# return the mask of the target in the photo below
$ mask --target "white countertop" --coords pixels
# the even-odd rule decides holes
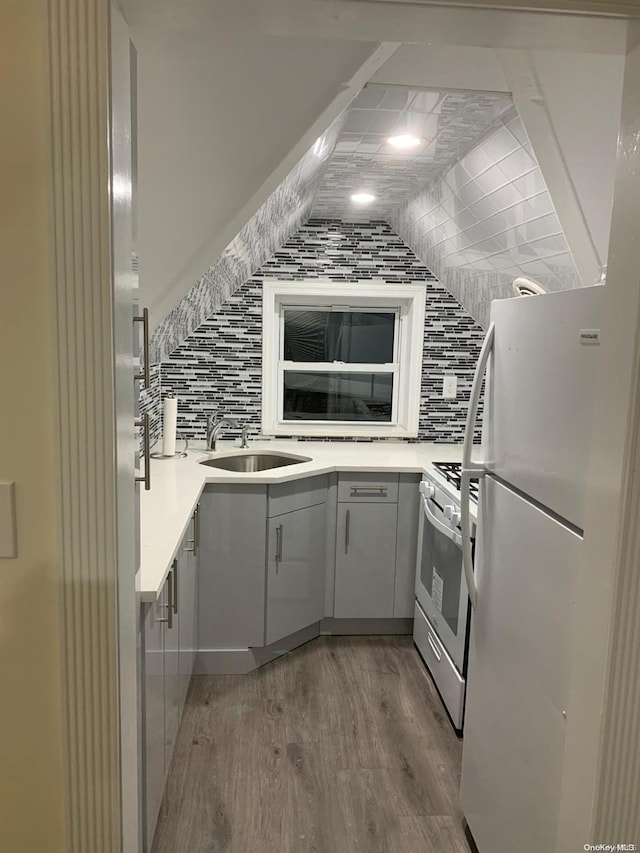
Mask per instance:
[[[395,442],[302,442],[278,439],[251,442],[248,450],[240,450],[235,442],[219,442],[215,455],[203,448],[190,449],[186,458],[171,460],[151,460],[151,491],[141,491],[140,519],[141,555],[137,584],[142,602],[149,602],[157,599],[206,483],[279,483],[337,471],[389,471],[401,473],[422,473],[435,461],[461,461],[463,445]],[[199,464],[201,459],[255,451],[287,453],[309,457],[311,461],[255,473],[233,473]]]

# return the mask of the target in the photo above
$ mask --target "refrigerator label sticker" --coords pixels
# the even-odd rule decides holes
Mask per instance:
[[[600,329],[581,329],[579,335],[581,345],[600,345]]]
[[[435,606],[440,613],[442,613],[443,599],[443,591],[444,581],[442,577],[435,566],[433,566],[432,573],[432,598]]]

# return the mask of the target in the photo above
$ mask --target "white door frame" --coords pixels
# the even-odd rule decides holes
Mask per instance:
[[[50,120],[52,163],[53,273],[53,310],[56,317],[54,370],[57,380],[57,444],[59,495],[62,638],[62,684],[66,771],[66,816],[69,850],[75,853],[122,850],[121,824],[116,497],[114,363],[112,287],[109,122],[109,3],[105,0],[57,0],[49,3]]]
[[[51,90],[52,211],[55,247],[53,308],[56,319],[57,411],[61,577],[64,670],[62,674],[66,733],[67,809],[71,853],[123,850],[120,742],[117,517],[116,421],[109,131],[109,0],[51,0],[49,7]],[[623,720],[637,731],[640,688],[637,653],[640,643],[637,609],[640,604],[637,515],[640,502],[640,367],[637,354],[640,350],[639,256],[637,235],[640,163],[631,143],[640,131],[640,62],[637,48],[628,58],[604,323],[599,393],[588,499],[588,527],[584,574],[591,583],[583,585],[576,606],[576,668],[567,725],[566,773],[561,806],[560,852],[575,849],[603,833],[637,831],[637,817],[630,806],[638,800],[638,779],[630,779],[621,794],[633,753],[625,748]],[[392,3],[395,18],[416,14],[416,4]],[[424,8],[424,15],[442,14],[442,1],[437,9]],[[639,40],[635,22],[631,27],[632,44]],[[610,11],[613,5],[602,0],[597,7]]]

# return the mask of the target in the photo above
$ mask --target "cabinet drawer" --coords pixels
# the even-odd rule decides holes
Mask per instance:
[[[398,499],[398,474],[378,474],[366,472],[364,473],[340,473],[338,481],[338,502],[369,502],[373,503],[384,502],[396,503]]]
[[[328,475],[321,475],[311,478],[305,478],[284,483],[268,485],[268,516],[272,517],[326,502],[328,483]]]
[[[418,603],[416,601],[414,617],[414,641],[431,674],[454,725],[458,729],[462,729],[465,691],[465,683]]]

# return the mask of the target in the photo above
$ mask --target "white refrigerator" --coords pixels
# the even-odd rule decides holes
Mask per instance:
[[[603,287],[590,287],[570,291],[498,301],[492,304],[491,323],[477,372],[468,421],[463,477],[480,477],[480,495],[474,568],[467,548],[467,578],[474,609],[471,623],[461,787],[461,807],[480,853],[555,853],[564,750],[567,700],[571,675],[570,642],[575,593],[580,577],[585,481],[589,450]],[[472,447],[474,410],[486,365],[486,376],[481,448]]]

